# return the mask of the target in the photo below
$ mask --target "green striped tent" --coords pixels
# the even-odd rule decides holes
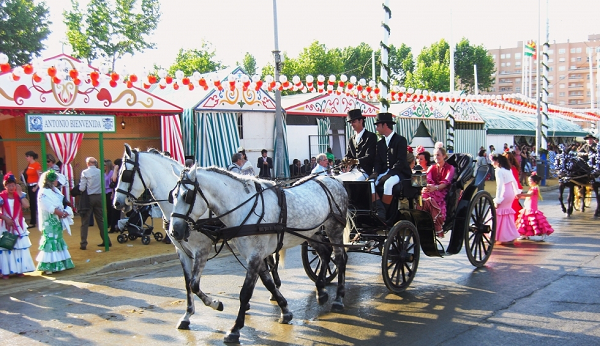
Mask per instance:
[[[321,119],[317,119],[318,133],[318,149],[320,153],[326,153],[327,149],[330,145],[329,140],[330,122],[329,118],[326,117]]]
[[[195,156],[197,161],[201,166],[205,167],[214,165],[225,168],[231,164],[231,155],[236,152],[239,145],[239,135],[237,125],[237,113],[196,112],[198,128],[197,137],[197,148],[199,148]]]

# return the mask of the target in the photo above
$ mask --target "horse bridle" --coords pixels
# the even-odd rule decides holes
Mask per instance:
[[[189,216],[194,208],[195,202],[195,197],[197,193],[203,198],[208,208],[209,204],[208,201],[199,186],[197,179],[193,181],[188,177],[187,172],[189,172],[188,167],[181,172],[179,180],[173,190],[169,193],[168,200],[169,203],[173,204],[173,195],[174,191],[179,190],[179,187],[182,186],[186,189],[183,194],[184,202],[189,205],[188,210],[185,215],[177,213],[172,213],[171,218],[175,217],[180,218],[184,220],[189,224],[195,224],[196,221]],[[187,185],[193,185],[193,190],[187,188]]]
[[[125,195],[133,203],[138,198],[131,193],[133,185],[135,175],[138,174],[144,188],[144,191],[148,189],[140,170],[138,159],[139,153],[133,150],[135,161],[131,160],[131,158],[126,158],[123,163],[123,171],[121,175],[121,181],[125,183],[129,183],[127,191],[119,188],[116,191]],[[133,164],[133,169],[127,169],[126,167],[126,163]]]

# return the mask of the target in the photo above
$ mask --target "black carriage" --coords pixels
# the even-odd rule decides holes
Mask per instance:
[[[465,154],[452,154],[446,162],[455,167],[455,176],[446,196],[447,214],[443,228],[445,236],[449,236],[449,242],[445,245],[436,237],[432,215],[415,207],[421,198],[421,186],[410,181],[403,181],[395,186],[393,192],[394,197],[390,210],[398,210],[387,223],[394,226],[388,227],[378,219],[372,202],[370,182],[346,181],[344,185],[349,195],[350,204],[349,209],[353,214],[353,225],[350,236],[351,241],[344,244],[349,252],[361,252],[382,256],[382,277],[388,289],[395,293],[400,293],[408,287],[416,274],[421,250],[428,256],[442,257],[459,253],[464,244],[469,261],[476,267],[482,267],[490,257],[494,245],[496,230],[496,212],[491,194],[482,189],[489,167],[480,167],[474,179],[473,174],[472,156]],[[302,260],[305,271],[312,280],[316,280],[321,263],[316,253],[307,242],[302,245]],[[328,269],[327,281],[331,282],[338,273],[332,260]],[[327,241],[323,231],[323,240]]]

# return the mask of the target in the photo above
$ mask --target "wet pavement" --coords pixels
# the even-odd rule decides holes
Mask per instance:
[[[511,246],[496,246],[487,266],[478,270],[471,266],[464,252],[445,258],[431,258],[422,254],[417,274],[409,289],[400,295],[389,293],[381,277],[381,257],[353,252],[349,254],[345,312],[330,313],[331,301],[320,307],[316,301],[314,285],[307,277],[302,267],[299,248],[289,251],[282,274],[282,292],[295,316],[290,324],[278,325],[279,309],[269,299],[268,291],[259,283],[255,291],[240,342],[249,345],[527,345],[535,343],[546,345],[585,345],[600,344],[600,296],[597,289],[600,283],[600,220],[594,219],[590,210],[565,218],[560,211],[556,191],[547,191],[540,205],[556,232],[545,242],[521,241]],[[174,327],[185,311],[185,290],[180,266],[176,260],[107,273],[29,282],[16,286],[0,286],[0,339],[4,344],[19,345],[43,343],[53,345],[111,345],[119,343],[153,345],[180,344],[187,345],[223,344],[223,337],[232,325],[237,314],[239,291],[243,282],[244,270],[233,256],[223,256],[209,261],[201,282],[202,290],[225,303],[225,310],[220,312],[207,308],[196,298],[196,314],[191,317],[191,330],[178,330]],[[334,297],[336,285],[328,285],[328,293]]]

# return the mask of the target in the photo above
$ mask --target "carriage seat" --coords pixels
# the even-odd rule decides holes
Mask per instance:
[[[462,190],[464,190],[468,182],[473,176],[472,156],[469,154],[463,154],[457,153],[452,155],[447,159],[446,163],[455,167],[455,173],[452,182],[448,188],[447,186],[448,191],[445,197],[446,205],[446,215],[454,215],[460,195]]]

